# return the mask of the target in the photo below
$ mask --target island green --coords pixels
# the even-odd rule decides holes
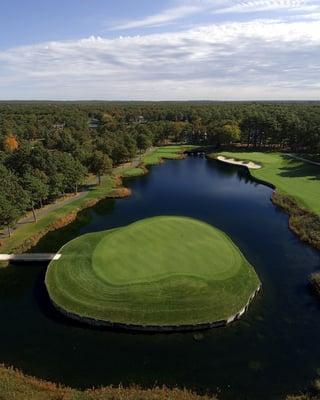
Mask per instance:
[[[84,235],[70,242],[61,249],[61,259],[50,263],[45,279],[50,298],[59,309],[71,315],[109,323],[146,327],[178,327],[208,324],[234,317],[245,308],[260,285],[259,279],[253,268],[228,236],[206,223],[193,219],[173,216],[167,217],[162,216],[142,220],[118,229]]]

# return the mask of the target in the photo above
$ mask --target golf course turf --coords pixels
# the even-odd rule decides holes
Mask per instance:
[[[320,166],[310,163],[298,157],[279,153],[270,153],[243,151],[241,152],[222,152],[217,155],[229,158],[234,158],[239,160],[255,162],[261,165],[262,169],[250,170],[251,175],[258,180],[271,184],[275,189],[272,197],[272,201],[290,214],[289,225],[290,229],[298,235],[300,239],[310,244],[320,250],[320,185],[319,181],[320,173]],[[318,272],[311,276],[310,281],[317,294],[320,295],[320,273]],[[209,155],[209,158],[217,159],[216,153]]]
[[[320,172],[320,167],[315,165],[309,164],[301,160],[295,159],[287,155],[278,153],[250,152],[222,152],[217,155],[229,158],[234,158],[239,160],[250,161],[262,165],[262,169],[250,170],[251,174],[256,178],[274,185],[279,193],[289,196],[295,199],[299,205],[318,215],[320,214],[320,186],[319,182]]]
[[[50,262],[45,280],[49,295],[54,305],[68,316],[98,325],[117,325],[130,328],[151,330],[182,329],[195,326],[212,326],[216,323],[236,318],[243,312],[260,286],[260,281],[253,268],[227,235],[203,222],[188,218],[171,216],[167,217],[160,216],[139,221],[127,226],[107,231],[84,235],[66,244],[61,250],[62,257],[57,261]]]

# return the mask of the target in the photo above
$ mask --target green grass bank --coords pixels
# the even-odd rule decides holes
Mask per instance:
[[[171,145],[169,146],[159,147],[155,149],[155,151],[143,157],[142,164],[145,166],[149,166],[156,165],[162,162],[166,159],[180,159],[184,158],[184,156],[183,152],[187,150],[192,150],[190,149],[195,148],[198,146],[186,145]]]
[[[272,201],[286,211],[289,215],[289,225],[292,231],[296,233],[302,240],[310,244],[320,250],[320,166],[314,165],[292,157],[288,155],[277,153],[268,153],[244,151],[242,152],[229,152],[213,153],[208,157],[215,158],[220,155],[228,158],[232,158],[245,161],[252,161],[262,166],[262,169],[250,170],[251,175],[258,180],[272,185],[275,189],[272,197]],[[320,295],[320,273],[315,273],[310,280],[317,293]]]
[[[256,170],[250,170],[251,174],[260,180],[270,183],[276,187],[278,193],[291,198],[295,200],[298,206],[318,215],[320,214],[320,167],[315,165],[304,162],[283,154],[277,153],[245,152],[223,152],[218,154],[229,158],[233,158],[246,161],[252,161],[261,165],[263,168]]]
[[[85,235],[70,242],[61,249],[62,256],[59,260],[51,262],[48,268],[45,281],[52,302],[68,316],[96,325],[110,325],[141,330],[180,330],[224,325],[238,318],[245,310],[260,286],[260,282],[253,268],[227,235],[204,222],[188,218],[170,216],[145,219],[121,228]]]

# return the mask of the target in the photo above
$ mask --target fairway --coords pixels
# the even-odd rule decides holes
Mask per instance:
[[[297,200],[298,204],[306,208],[310,211],[316,214],[320,214],[320,167],[300,160],[295,159],[283,154],[275,153],[251,152],[223,152],[218,154],[230,158],[248,161],[252,161],[262,165],[262,168],[257,170],[251,170],[251,174],[257,178],[270,183],[274,185],[280,193],[291,196]]]
[[[150,166],[159,164],[162,160],[167,159],[179,159],[183,158],[183,152],[196,146],[188,145],[168,145],[170,146],[165,146],[156,148],[153,152],[143,157],[143,164],[146,166]]]
[[[62,256],[59,261],[50,262],[46,276],[46,284],[50,297],[55,305],[70,314],[106,322],[146,327],[151,326],[161,327],[206,324],[226,319],[240,312],[248,303],[260,284],[259,280],[254,270],[238,249],[226,235],[209,225],[189,218],[175,217],[156,217],[137,222],[122,228],[82,236],[70,242],[61,249]]]

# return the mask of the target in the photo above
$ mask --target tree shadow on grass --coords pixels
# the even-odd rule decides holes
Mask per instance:
[[[315,165],[309,164],[305,162],[289,157],[291,156],[282,155],[282,157],[286,162],[286,166],[280,168],[281,172],[280,172],[279,176],[284,177],[298,177],[305,178],[309,180],[320,181],[320,167]]]

